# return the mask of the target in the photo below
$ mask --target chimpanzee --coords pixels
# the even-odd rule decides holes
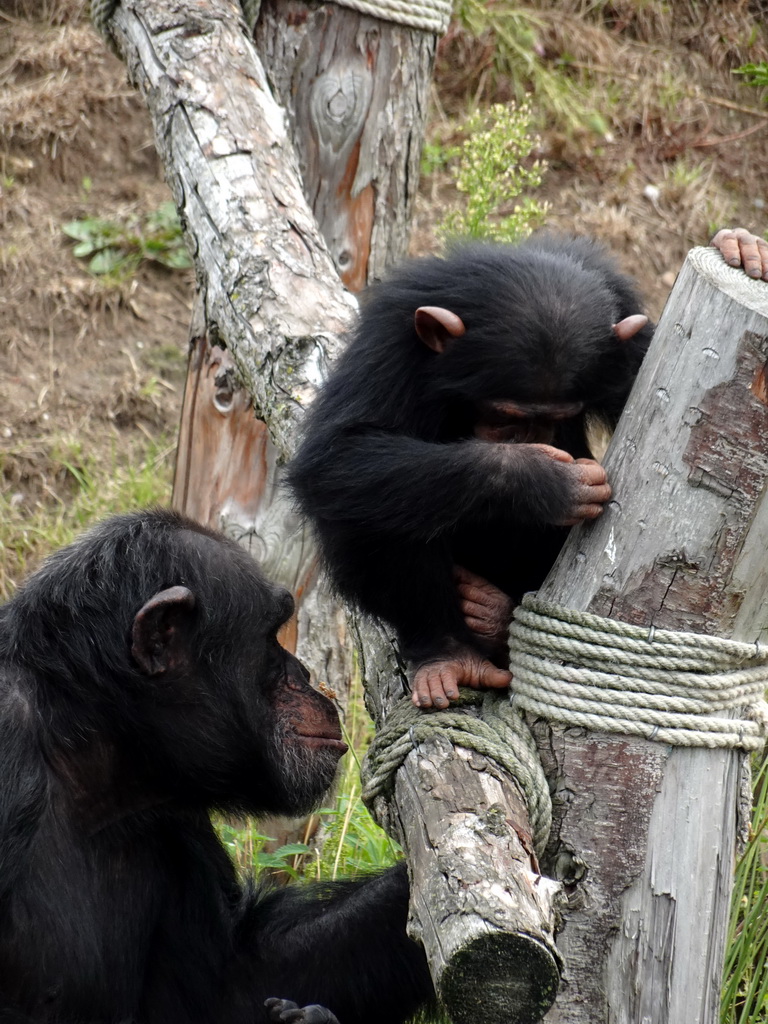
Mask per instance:
[[[293,612],[290,594],[266,580],[250,557],[237,545],[170,511],[153,510],[114,517],[51,557],[0,611],[0,1021],[58,1024],[247,1024],[282,1018],[321,1023],[401,1022],[434,994],[423,952],[406,934],[408,883],[403,866],[361,880],[264,892],[242,887],[211,823],[208,811],[301,814],[316,805],[331,783],[344,748],[334,705],[309,685],[305,668],[278,644],[275,633]]]
[[[561,547],[568,526],[599,516],[612,493],[603,469],[591,456],[584,427],[594,418],[615,426],[653,333],[632,280],[619,272],[605,250],[593,240],[542,235],[517,246],[470,244],[455,247],[446,258],[418,258],[398,267],[387,281],[369,289],[352,341],[311,409],[304,438],[288,475],[301,510],[313,521],[331,578],[341,595],[395,626],[404,653],[415,667],[412,696],[416,705],[443,707],[458,695],[457,686],[506,687],[511,674],[493,663],[505,649],[506,628],[512,603],[541,584]],[[768,276],[768,245],[743,229],[720,232],[713,241],[733,266],[742,262],[750,276]]]

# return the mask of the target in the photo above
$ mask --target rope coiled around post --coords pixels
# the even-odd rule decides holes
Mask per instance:
[[[540,854],[546,844],[551,825],[551,800],[548,786],[530,730],[505,697],[491,692],[463,691],[459,704],[476,706],[479,713],[478,717],[461,710],[454,704],[452,709],[427,711],[415,707],[409,698],[404,698],[392,710],[372,742],[362,767],[363,799],[375,820],[388,831],[390,823],[388,805],[394,786],[394,776],[409,754],[421,743],[436,736],[443,736],[453,745],[477,752],[495,761],[518,782],[526,798],[535,849]]]
[[[450,20],[452,5],[452,0],[334,0],[338,5],[356,10],[361,13],[387,21],[441,35],[445,33]]]
[[[333,0],[336,4],[382,20],[441,35],[445,33],[451,17],[452,0]],[[120,0],[91,0],[91,21],[101,35],[114,47],[114,42],[110,29],[110,22]],[[253,31],[259,12],[261,0],[239,0],[249,31]]]
[[[691,633],[641,627],[560,606],[529,594],[515,611],[510,633],[511,702],[515,708],[544,718],[597,731],[623,733],[673,745],[756,750],[764,745],[768,728],[768,706],[764,700],[768,679],[768,646]],[[746,708],[744,718],[721,713]]]

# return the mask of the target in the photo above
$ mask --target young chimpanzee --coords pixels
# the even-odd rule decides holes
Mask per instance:
[[[316,805],[332,781],[344,747],[333,703],[309,686],[305,669],[275,639],[294,606],[287,592],[267,582],[252,559],[238,546],[170,512],[152,511],[113,518],[51,558],[0,611],[0,1020],[54,1024],[253,1024],[279,1018],[334,1024],[332,1013],[315,1005],[302,1012],[287,1000],[329,1007],[343,1024],[399,1024],[433,994],[424,954],[406,935],[408,882],[402,866],[361,881],[257,893],[243,888],[210,822],[209,809],[300,815]]]
[[[604,249],[591,239],[538,236],[518,246],[471,244],[454,248],[445,259],[430,258],[408,261],[367,294],[353,339],[310,411],[304,439],[289,472],[300,508],[313,521],[333,583],[342,595],[395,626],[404,652],[414,666],[414,703],[442,707],[458,695],[457,686],[505,687],[512,677],[492,662],[503,651],[509,610],[497,605],[505,594],[513,601],[541,584],[561,547],[567,526],[599,516],[612,493],[605,474],[588,449],[584,425],[594,416],[615,426],[653,333],[632,281],[619,272]],[[768,246],[742,229],[720,232],[714,241],[732,265],[742,262],[752,277],[768,272]]]

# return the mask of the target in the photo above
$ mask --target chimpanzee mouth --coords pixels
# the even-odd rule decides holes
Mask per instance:
[[[329,732],[322,731],[315,733],[310,733],[304,732],[299,729],[294,729],[296,738],[304,745],[312,749],[317,749],[325,747],[338,751],[340,756],[347,752],[348,746],[338,735],[334,735]]]

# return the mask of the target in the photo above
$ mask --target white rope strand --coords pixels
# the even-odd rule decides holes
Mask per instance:
[[[452,0],[334,0],[338,5],[356,10],[361,13],[387,21],[430,32],[440,35],[444,34],[450,21]]]
[[[598,731],[625,733],[675,745],[756,749],[763,747],[768,729],[768,707],[764,699],[768,678],[768,647],[691,633],[644,628],[555,605],[528,594],[516,612],[510,633],[513,706],[545,718]],[[746,708],[743,719],[727,713]]]

